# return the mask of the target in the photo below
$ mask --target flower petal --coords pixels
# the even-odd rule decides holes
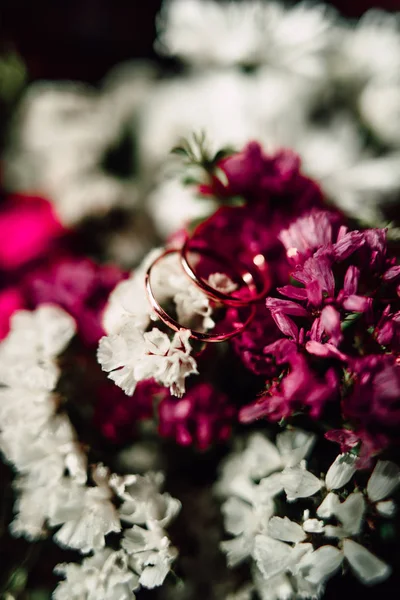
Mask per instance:
[[[378,461],[367,485],[367,492],[368,496],[372,502],[377,502],[385,498],[387,498],[400,483],[400,467],[391,461]]]
[[[302,527],[297,523],[291,520],[287,517],[282,518],[275,516],[270,519],[268,524],[267,531],[271,537],[277,540],[296,543],[303,541],[305,539],[306,535]]]
[[[351,540],[347,539],[343,541],[343,550],[344,554],[355,574],[364,585],[374,585],[386,579],[391,575],[391,567],[378,558],[361,545]]]
[[[343,560],[343,555],[341,551],[333,546],[329,545],[324,545],[313,552],[305,555],[299,562],[298,567],[299,572],[305,571],[306,572],[305,576],[306,580],[314,584],[319,584],[324,582],[332,576],[337,571]]]
[[[322,484],[318,478],[308,471],[299,467],[285,469],[282,473],[282,483],[287,496],[288,501],[292,501],[297,499],[311,496],[320,490]]]
[[[335,508],[334,513],[335,515],[342,524],[344,529],[348,535],[359,535],[366,507],[365,500],[362,494],[358,492],[354,492],[348,496],[346,500]]]
[[[357,459],[357,456],[347,453],[343,454],[340,454],[331,465],[327,473],[325,481],[327,489],[332,490],[339,489],[349,482],[356,470],[355,464]]]

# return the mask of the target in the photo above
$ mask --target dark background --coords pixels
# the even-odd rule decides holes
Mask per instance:
[[[161,0],[0,0],[0,37],[2,50],[16,50],[20,53],[28,68],[29,79],[77,79],[93,82],[99,81],[115,63],[135,57],[155,58],[153,43],[155,36],[155,17],[161,5]],[[331,4],[335,5],[345,17],[358,17],[371,7],[378,7],[393,11],[400,10],[400,0],[332,0]]]

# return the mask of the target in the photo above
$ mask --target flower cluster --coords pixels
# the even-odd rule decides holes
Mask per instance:
[[[61,546],[77,550],[84,554],[94,554],[79,566],[74,564],[59,565],[57,570],[67,578],[55,591],[55,599],[93,597],[109,598],[121,597],[134,599],[133,591],[140,586],[151,588],[162,584],[176,555],[164,530],[180,509],[180,503],[167,494],[159,492],[164,477],[160,474],[113,476],[103,464],[93,465],[89,478],[87,472],[87,457],[65,412],[60,411],[61,399],[55,390],[61,373],[56,358],[66,347],[76,331],[75,321],[57,306],[43,305],[34,312],[19,311],[12,318],[11,332],[0,345],[0,400],[0,445],[2,453],[18,472],[14,485],[17,497],[15,505],[16,517],[11,525],[12,534],[35,540],[48,534],[52,528],[58,528],[52,539]],[[109,533],[122,534],[121,549],[116,551],[106,548],[106,539]],[[114,497],[119,499],[119,509],[113,501]]]
[[[390,497],[400,483],[400,468],[390,461],[378,461],[365,487],[358,483],[353,491],[349,490],[356,472],[356,455],[340,454],[328,469],[323,479],[317,477],[308,470],[304,459],[309,455],[315,439],[313,435],[300,430],[288,430],[277,435],[276,446],[263,435],[253,434],[247,441],[245,448],[230,455],[223,466],[215,491],[225,500],[222,508],[226,531],[234,537],[222,543],[222,549],[227,555],[228,563],[232,568],[245,560],[251,559],[253,584],[260,597],[289,598],[317,598],[321,596],[328,580],[336,573],[343,562],[347,563],[356,577],[365,585],[373,585],[389,577],[391,570],[389,566],[360,543],[368,530],[373,531],[379,519],[390,519],[395,514],[395,503]],[[293,518],[286,517],[290,505]]]
[[[320,418],[334,401],[340,412],[343,424],[350,424],[354,432],[353,445],[356,439],[364,440],[363,453],[364,459],[394,438],[400,421],[396,402],[400,389],[400,372],[396,359],[398,352],[398,324],[399,316],[398,285],[400,269],[387,251],[386,232],[382,230],[349,231],[342,225],[337,232],[328,212],[312,212],[296,221],[279,235],[293,268],[291,273],[292,283],[277,289],[281,297],[267,297],[266,305],[280,332],[279,339],[264,347],[264,354],[273,358],[278,370],[276,378],[269,381],[265,394],[252,405],[242,409],[241,420],[248,421],[264,416],[274,420],[290,417],[295,411],[308,409],[311,418]]]

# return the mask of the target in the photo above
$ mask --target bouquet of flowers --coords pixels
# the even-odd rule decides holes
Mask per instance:
[[[237,151],[209,152],[202,135],[173,149],[184,160],[187,185],[195,186],[201,199],[212,198],[219,207],[202,220],[175,232],[164,247],[152,250],[131,274],[70,254],[71,232],[64,231],[44,201],[37,200],[40,227],[30,220],[30,235],[4,243],[3,267],[18,265],[10,330],[0,344],[0,446],[4,457],[14,470],[14,516],[9,529],[52,554],[56,543],[72,560],[55,565],[55,572],[63,578],[54,591],[54,599],[124,599],[141,597],[140,589],[158,589],[158,598],[288,599],[328,597],[331,590],[390,584],[398,563],[396,511],[400,480],[398,448],[400,380],[399,352],[400,334],[399,290],[400,269],[386,229],[359,229],[324,198],[318,185],[302,173],[298,156],[288,149],[268,155],[256,141]],[[13,206],[2,209],[9,223],[24,217],[24,211],[13,213]],[[17,584],[12,570],[8,589]],[[49,247],[58,249],[53,259],[48,256]]]
[[[136,62],[115,68],[95,90],[85,84],[40,82],[23,89],[26,73],[16,57],[0,62],[0,76],[9,83],[0,90],[0,102],[9,108],[21,96],[4,139],[0,205],[0,470],[3,486],[0,535],[3,547],[0,592],[8,600],[122,600],[146,598],[165,600],[280,600],[349,597],[361,592],[364,598],[393,597],[398,587],[400,464],[400,268],[398,247],[400,39],[397,17],[372,10],[356,23],[347,23],[328,7],[300,4],[292,7],[273,1],[215,3],[211,0],[166,0],[158,19],[156,48],[165,66]]]

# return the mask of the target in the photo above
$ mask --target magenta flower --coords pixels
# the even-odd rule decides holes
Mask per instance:
[[[283,248],[277,237],[282,230],[289,227],[292,222],[305,212],[323,206],[323,199],[319,187],[300,172],[300,160],[292,152],[284,151],[272,156],[265,155],[258,143],[252,142],[241,152],[224,159],[218,166],[225,174],[228,183],[224,185],[216,178],[210,186],[202,186],[200,192],[221,197],[232,197],[241,196],[248,202],[242,207],[223,207],[205,222],[201,226],[195,233],[195,239],[208,247],[219,248],[224,240],[223,252],[243,264],[251,267],[253,257],[260,253],[267,258],[273,278],[275,282],[286,282],[289,274],[289,265]]]
[[[175,439],[178,444],[184,446],[193,445],[201,450],[205,450],[213,443],[226,440],[230,434],[232,422],[236,412],[226,395],[216,390],[210,383],[200,383],[188,391],[183,398],[178,400],[170,396],[163,399],[158,406],[159,422],[159,432],[161,436]]]
[[[33,307],[43,303],[54,303],[60,306],[70,313],[76,320],[81,338],[85,344],[91,345],[96,344],[104,333],[101,324],[102,313],[109,295],[113,288],[126,275],[116,267],[109,265],[99,265],[86,258],[61,257],[54,262],[30,274],[25,281],[26,295]]]
[[[0,229],[2,233],[0,240],[0,270],[11,271],[17,269],[29,262],[49,253],[56,240],[66,232],[54,213],[51,203],[42,198],[20,195],[15,195],[7,198],[0,207]]]
[[[309,365],[306,356],[299,352],[295,343],[288,340],[279,340],[265,349],[266,353],[270,352],[274,356],[276,364],[282,367],[281,375],[269,383],[267,391],[255,402],[241,409],[239,416],[240,421],[246,423],[264,417],[272,421],[277,421],[291,416],[296,410],[307,409],[312,419],[318,419],[324,410],[326,403],[338,398],[339,388],[339,381],[334,368],[329,368],[324,374],[319,376]]]
[[[314,210],[293,222],[288,228],[281,231],[278,236],[285,248],[287,257],[290,263],[295,266],[304,264],[305,260],[310,257],[319,247],[332,245],[332,240],[337,237],[339,231],[340,217],[338,213],[329,212],[326,210]]]
[[[308,196],[312,188],[313,193],[320,195],[319,189],[315,183],[300,174],[300,159],[292,150],[282,150],[273,155],[268,155],[264,153],[262,148],[258,142],[250,142],[242,151],[231,155],[221,160],[218,164],[218,168],[223,171],[226,179],[225,184],[215,176],[210,186],[202,186],[200,191],[204,194],[210,194],[222,197],[230,197],[241,196],[250,202],[261,200],[265,202],[275,196],[297,196],[298,202],[304,202],[307,206],[299,208],[299,213],[310,204]]]
[[[276,368],[271,355],[265,354],[264,349],[267,343],[272,343],[279,335],[279,330],[276,325],[270,314],[261,302],[257,307],[257,311],[255,317],[246,330],[241,334],[231,339],[231,344],[235,352],[240,358],[245,367],[250,371],[256,375],[273,376],[276,372]]]
[[[94,424],[107,439],[115,443],[122,443],[131,441],[137,434],[137,430],[138,426],[141,421],[150,419],[154,417],[153,402],[158,401],[168,395],[168,390],[151,379],[137,383],[133,396],[128,396],[118,387],[108,382],[103,384],[97,393],[95,411],[93,420]]]
[[[354,383],[351,393],[344,398],[343,405],[343,413],[346,418],[357,424],[359,428],[371,431],[377,430],[386,433],[396,435],[400,426],[400,366],[392,355],[370,355],[353,361],[350,369]]]

